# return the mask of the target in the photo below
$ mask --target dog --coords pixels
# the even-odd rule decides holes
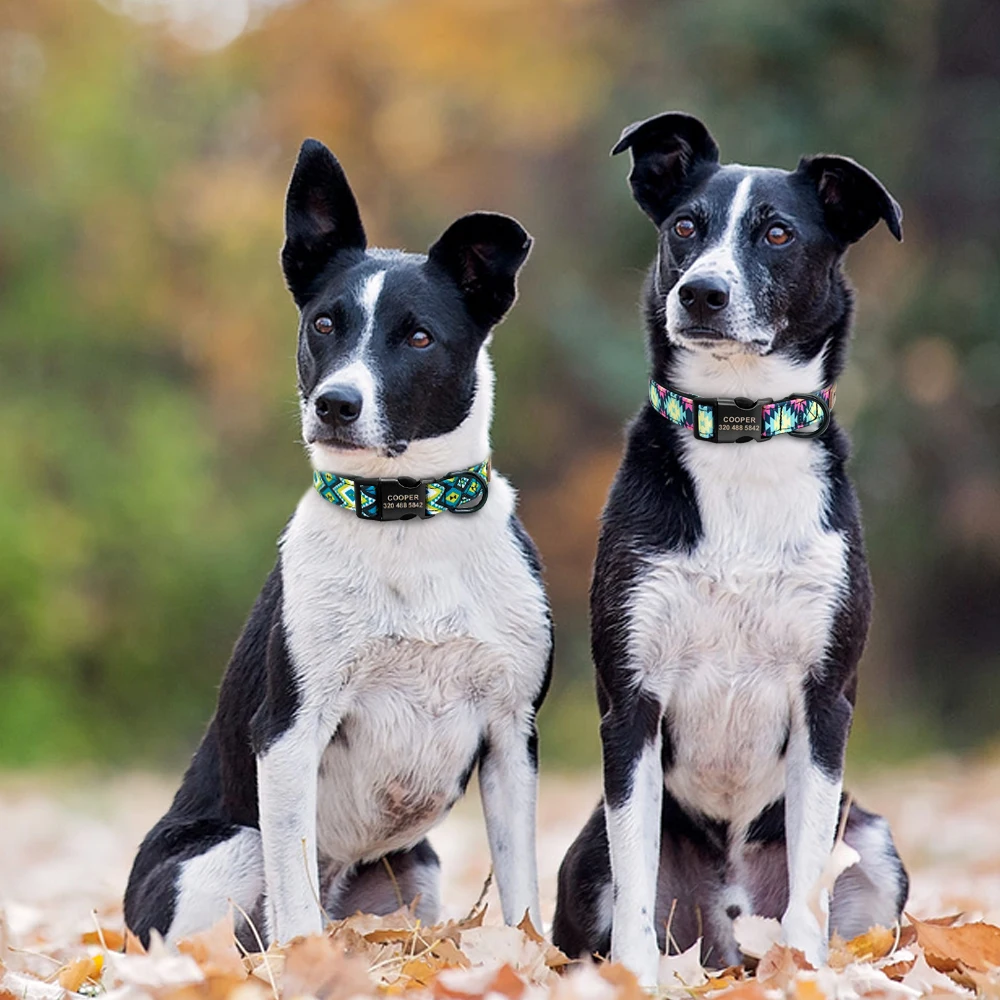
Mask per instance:
[[[217,709],[169,810],[141,843],[123,901],[127,926],[146,944],[154,930],[171,942],[212,925],[234,908],[241,939],[280,942],[321,931],[325,921],[361,911],[383,914],[411,904],[417,917],[433,924],[439,911],[439,860],[425,836],[461,796],[476,767],[499,896],[507,923],[529,916],[540,926],[534,837],[537,773],[536,713],[545,695],[552,667],[552,623],[536,550],[515,513],[515,490],[487,464],[494,381],[488,348],[492,332],[516,299],[516,277],[528,255],[532,239],[515,219],[482,211],[459,218],[424,255],[369,248],[355,198],[339,162],[323,144],[309,139],[301,147],[287,193],[282,267],[299,313],[297,362],[302,431],[314,477],[280,538],[278,560],[250,614],[221,683]]]
[[[852,296],[840,266],[845,251],[881,220],[901,240],[901,209],[875,176],[849,158],[825,155],[804,157],[794,171],[720,164],[718,146],[700,120],[667,112],[626,128],[613,152],[632,151],[631,192],[658,229],[658,252],[644,288],[644,310],[652,369],[650,402],[630,424],[625,452],[604,511],[591,593],[592,639],[601,722],[604,799],[565,856],[560,872],[553,941],[568,954],[609,953],[655,986],[660,951],[702,943],[702,960],[721,968],[741,961],[733,921],[743,913],[781,918],[786,941],[818,965],[826,954],[828,929],[848,938],[876,924],[892,926],[907,898],[908,880],[885,821],[844,799],[841,776],[872,596],[856,496],[845,472],[849,441],[831,412],[834,384],[844,368],[852,317]],[[839,829],[861,859],[838,878],[830,899],[818,885]]]

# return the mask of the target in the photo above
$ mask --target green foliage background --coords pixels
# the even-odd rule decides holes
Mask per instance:
[[[654,234],[627,196],[625,162],[605,156],[624,124],[667,108],[686,108],[706,119],[728,159],[791,166],[806,152],[846,152],[876,171],[904,205],[907,242],[900,248],[881,230],[853,251],[849,265],[861,298],[855,351],[837,403],[852,432],[879,602],[854,748],[863,757],[892,758],[935,747],[969,748],[996,739],[1000,672],[1000,518],[998,514],[1000,366],[1000,9],[989,0],[562,0],[212,0],[201,6],[164,0],[0,0],[0,765],[90,760],[128,765],[181,761],[207,719],[227,652],[274,556],[274,540],[309,477],[297,440],[293,361],[295,316],[277,269],[283,190],[300,139],[315,134],[338,152],[356,188],[373,242],[423,248],[459,213],[483,206],[516,214],[537,239],[516,310],[497,335],[496,461],[521,489],[524,515],[546,558],[559,627],[558,681],[543,715],[543,759],[551,764],[594,763],[597,740],[586,636],[586,586],[601,501],[617,461],[621,423],[643,400],[644,358],[636,302]]]

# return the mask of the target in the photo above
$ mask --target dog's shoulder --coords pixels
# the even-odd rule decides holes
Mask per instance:
[[[599,563],[621,557],[623,548],[633,553],[649,554],[677,550],[688,551],[696,545],[702,532],[694,481],[684,462],[678,436],[684,432],[665,421],[649,407],[644,407],[628,426],[626,448],[603,511],[598,556]]]

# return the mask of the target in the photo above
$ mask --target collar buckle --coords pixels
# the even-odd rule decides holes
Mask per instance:
[[[365,494],[374,498],[374,504],[355,503],[355,513],[360,519],[386,521],[405,520],[417,517],[425,518],[430,516],[426,508],[427,482],[407,477],[402,477],[395,479],[355,479],[355,492],[358,499]]]
[[[698,425],[695,421],[695,436],[702,440],[709,440],[719,443],[740,443],[766,440],[762,412],[764,405],[773,402],[770,398],[754,400],[743,397],[734,398],[695,399],[694,405],[711,407],[713,415],[713,437],[700,437],[697,430]]]

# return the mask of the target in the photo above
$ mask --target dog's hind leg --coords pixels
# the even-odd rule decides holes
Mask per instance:
[[[611,947],[613,891],[605,813],[602,801],[593,813],[565,856],[559,870],[556,908],[551,931],[553,943],[572,959],[592,955],[609,956]]]
[[[909,879],[896,849],[888,823],[883,817],[867,811],[852,802],[844,833],[844,840],[861,855],[860,861],[842,873],[835,884],[831,900],[830,915],[830,930],[848,940],[876,925],[890,927],[898,921],[908,895]]]
[[[239,910],[249,915],[256,911],[264,889],[264,877],[260,832],[254,828],[207,821],[180,824],[160,823],[148,836],[140,849],[125,896],[126,925],[148,946],[151,931],[155,930],[171,942],[204,930],[224,918],[234,903],[236,927],[242,938],[254,939]]]
[[[392,852],[374,861],[361,864],[345,875],[334,880],[326,894],[326,910],[332,919],[342,919],[358,912],[386,915],[406,906],[414,905],[415,916],[428,925],[438,921],[440,905],[440,864],[438,856],[428,841],[424,839],[408,850]]]

